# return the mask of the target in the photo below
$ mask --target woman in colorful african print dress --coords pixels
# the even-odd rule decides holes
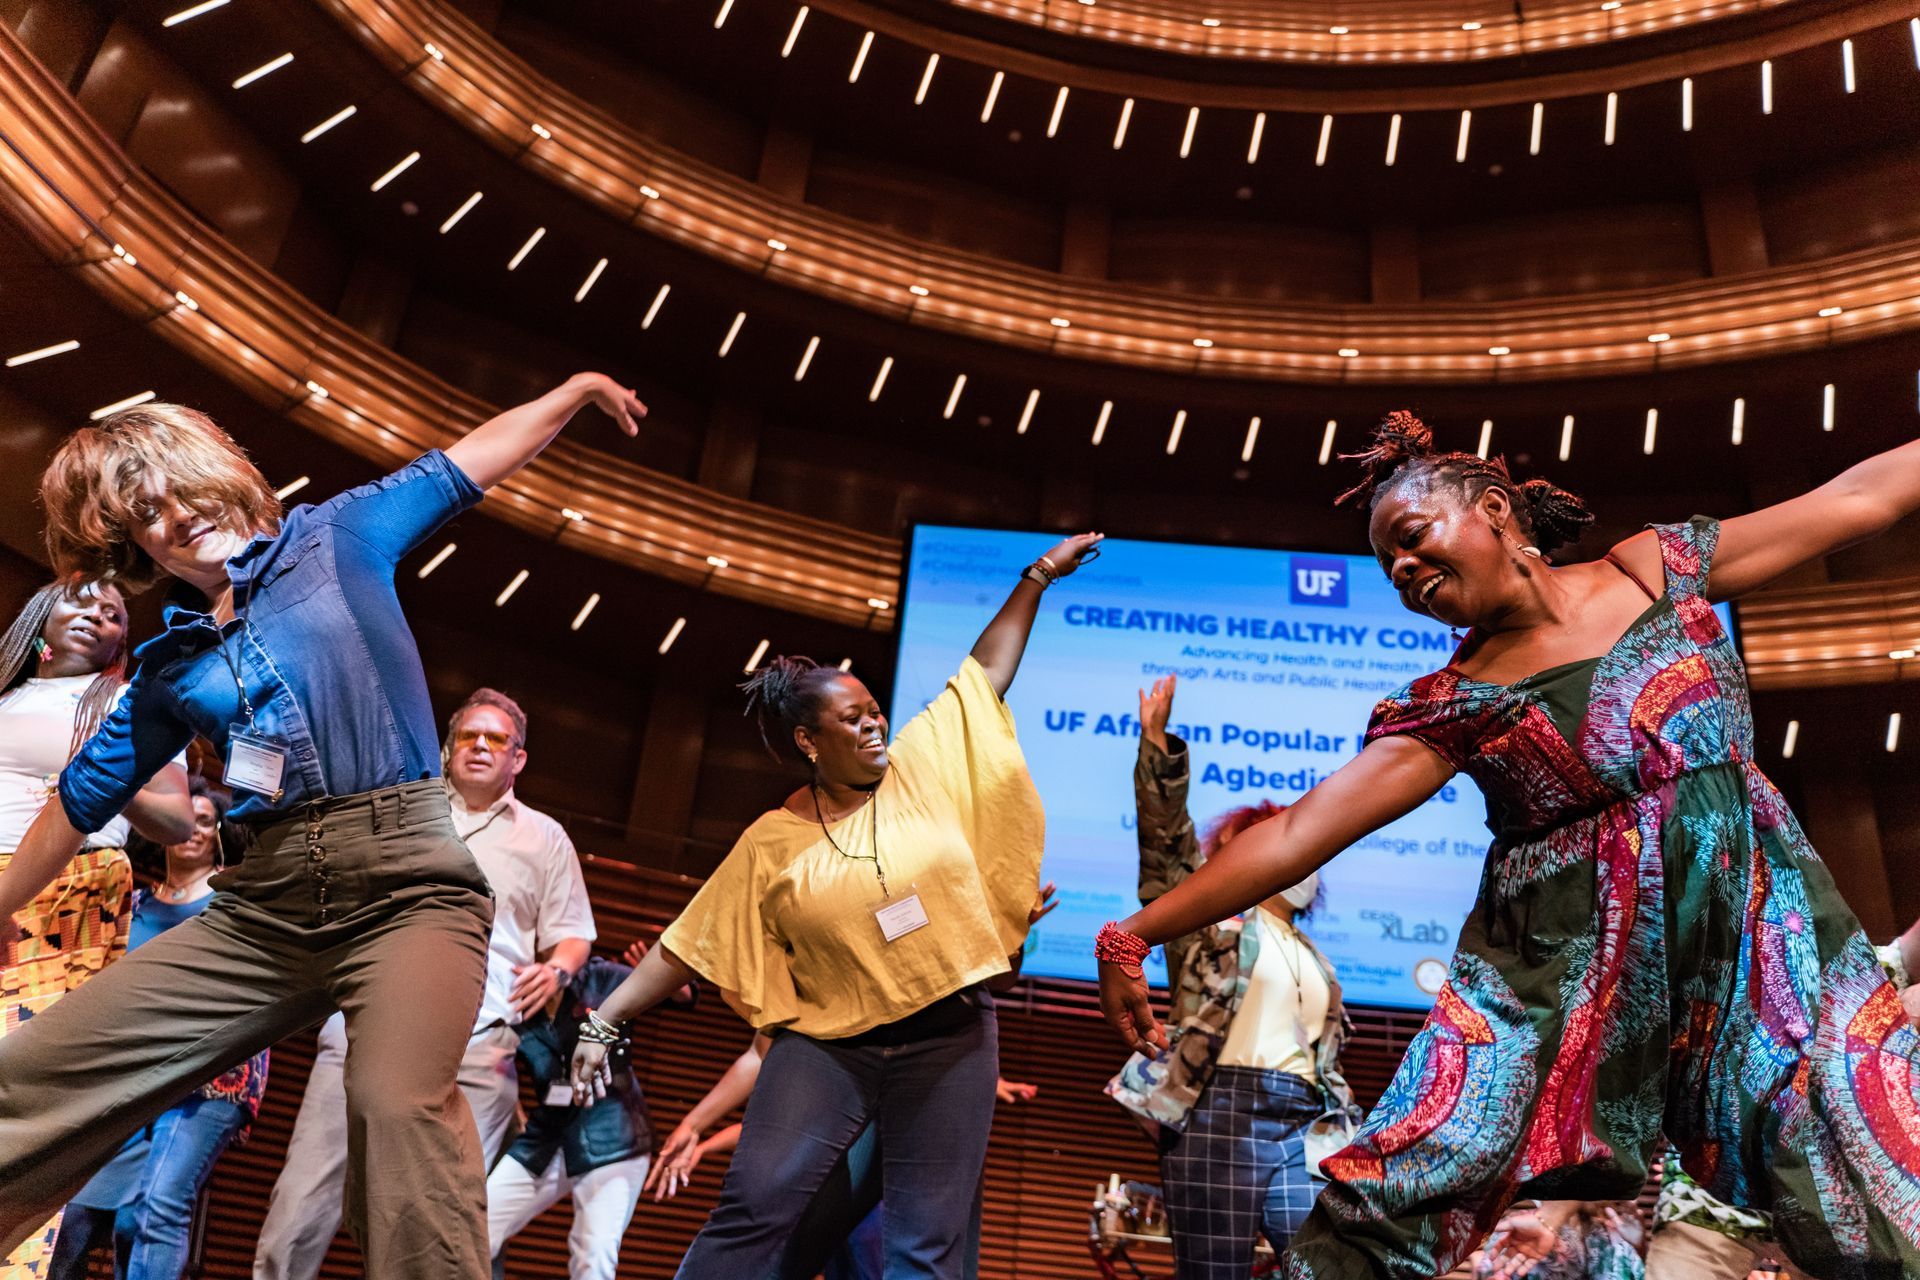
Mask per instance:
[[[1162,1043],[1135,960],[1144,947],[1244,909],[1422,803],[1462,771],[1486,793],[1494,837],[1479,894],[1431,1017],[1353,1144],[1323,1165],[1332,1179],[1286,1259],[1291,1280],[1433,1277],[1463,1260],[1517,1196],[1553,1201],[1623,1199],[1638,1193],[1664,1130],[1697,1180],[1720,1199],[1770,1212],[1789,1256],[1814,1278],[1920,1275],[1920,1114],[1914,1033],[1858,926],[1780,795],[1753,763],[1752,723],[1743,668],[1711,605],[1752,590],[1798,565],[1883,530],[1920,507],[1920,442],[1868,460],[1804,497],[1721,523],[1703,517],[1637,534],[1596,562],[1555,567],[1544,557],[1592,519],[1578,500],[1540,479],[1516,484],[1498,460],[1433,452],[1429,432],[1407,413],[1390,416],[1369,455],[1372,546],[1409,609],[1470,631],[1452,662],[1380,703],[1359,756],[1280,815],[1247,831],[1178,888],[1102,935],[1102,1004],[1132,1046]]]
[[[7,866],[23,833],[51,795],[54,779],[79,745],[90,736],[125,687],[126,607],[115,587],[56,583],[38,590],[0,639],[0,868]],[[125,952],[132,911],[132,871],[124,850],[131,816],[146,831],[169,838],[192,829],[184,766],[169,766],[121,817],[93,836],[19,915],[16,937],[0,922],[0,1039],[72,991]],[[0,1280],[39,1274],[57,1228],[58,1218],[0,1259]]]

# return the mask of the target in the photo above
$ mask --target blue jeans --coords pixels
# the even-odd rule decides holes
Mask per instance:
[[[882,1280],[884,1269],[882,1174],[876,1130],[870,1124],[838,1163],[803,1218],[787,1248],[778,1280]],[[963,1258],[963,1280],[978,1280],[984,1185],[976,1184]]]
[[[885,1276],[962,1280],[973,1197],[952,1190],[977,1186],[984,1163],[998,1065],[997,1028],[989,997],[982,991],[968,994],[969,1014],[959,1028],[896,1046],[826,1041],[791,1032],[775,1036],[746,1110],[741,1137],[713,1212],[681,1262],[678,1280],[758,1280],[779,1274],[786,1246],[800,1228],[810,1205],[871,1120],[878,1140],[886,1198],[882,1226]]]
[[[129,1141],[130,1148],[140,1144],[148,1148],[132,1197],[114,1211],[76,1206],[64,1221],[56,1252],[55,1280],[86,1275],[86,1256],[103,1238],[110,1221],[115,1249],[115,1273],[119,1280],[178,1280],[188,1263],[193,1210],[218,1159],[248,1122],[247,1110],[232,1102],[195,1096],[164,1112]]]

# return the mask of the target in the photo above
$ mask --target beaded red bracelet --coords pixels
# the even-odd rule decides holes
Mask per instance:
[[[1143,963],[1151,951],[1151,945],[1137,935],[1122,928],[1115,922],[1110,921],[1101,928],[1095,938],[1094,952],[1097,960],[1118,965],[1132,976],[1140,976]]]

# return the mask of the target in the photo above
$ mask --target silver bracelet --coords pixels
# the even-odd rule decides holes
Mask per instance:
[[[624,1026],[618,1026],[605,1020],[595,1010],[589,1010],[579,1026],[579,1039],[611,1048],[627,1044],[627,1034]]]

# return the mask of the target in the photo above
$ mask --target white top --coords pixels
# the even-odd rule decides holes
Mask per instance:
[[[1285,1071],[1312,1081],[1316,1079],[1314,1047],[1324,1032],[1331,994],[1314,954],[1290,923],[1259,906],[1248,917],[1245,927],[1259,930],[1259,950],[1247,989],[1221,1049],[1217,1064]]]
[[[557,821],[517,801],[511,791],[480,814],[469,810],[457,790],[448,786],[453,822],[494,891],[495,911],[490,941],[485,990],[475,1030],[497,1023],[516,1025],[521,1021],[509,1002],[516,967],[534,963],[540,953],[569,936],[593,941],[596,930],[576,850]]]
[[[96,677],[90,674],[55,678],[32,678],[0,698],[0,853],[12,853],[49,799],[56,793],[59,775],[68,763],[73,732],[83,696]],[[126,818],[118,816],[86,840],[86,848],[124,848],[131,828]],[[183,755],[173,763],[186,764]],[[113,705],[126,690],[123,685]]]

